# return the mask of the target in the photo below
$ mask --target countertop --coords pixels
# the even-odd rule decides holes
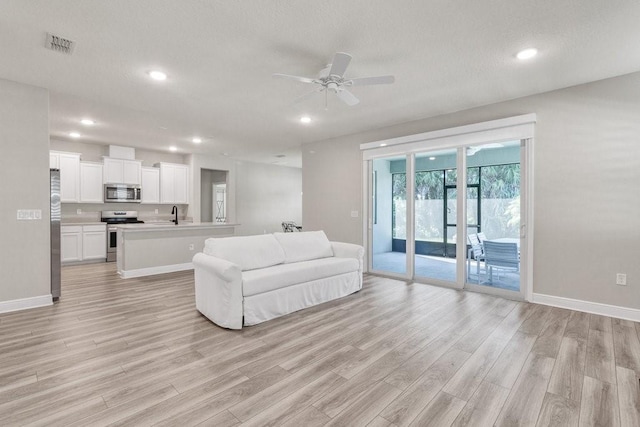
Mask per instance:
[[[128,232],[139,232],[163,230],[164,231],[174,230],[197,229],[225,228],[238,226],[240,224],[234,223],[201,222],[179,222],[178,226],[170,222],[157,222],[153,223],[149,222],[150,223],[138,224],[126,224],[118,225],[118,229]]]
[[[70,221],[64,221],[64,219],[61,223],[61,226],[73,226],[94,225],[106,225],[106,223],[105,222],[95,221],[76,221],[78,220]]]

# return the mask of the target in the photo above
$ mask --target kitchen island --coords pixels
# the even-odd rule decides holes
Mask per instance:
[[[203,250],[205,240],[212,237],[225,237],[234,235],[237,224],[227,223],[194,223],[186,222],[176,225],[170,222],[152,223],[119,225],[117,233],[117,271],[121,278],[128,278],[146,276],[170,272],[193,269],[192,260],[194,254]]]

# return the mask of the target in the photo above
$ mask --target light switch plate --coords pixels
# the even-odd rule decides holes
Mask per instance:
[[[351,211],[351,217],[354,218],[358,218],[359,214],[360,213],[356,210],[357,211]]]
[[[42,218],[42,210],[40,209],[18,209],[17,212],[17,220],[41,220]]]

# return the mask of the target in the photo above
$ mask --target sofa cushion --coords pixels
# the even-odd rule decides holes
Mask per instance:
[[[243,272],[243,293],[244,297],[258,294],[293,285],[355,271],[359,270],[359,261],[353,258],[340,258],[331,257],[294,263],[282,264],[267,268]]]
[[[273,234],[281,245],[284,251],[285,257],[285,263],[291,263],[316,259],[330,257],[334,256],[331,244],[323,231],[307,231],[309,232],[289,233],[278,232]]]
[[[244,236],[240,236],[221,238],[210,238],[205,241],[205,246],[203,252],[208,255],[223,259],[231,262],[239,266],[242,271],[264,268],[284,263],[285,259],[285,255],[281,246],[273,235],[269,234],[264,235]]]

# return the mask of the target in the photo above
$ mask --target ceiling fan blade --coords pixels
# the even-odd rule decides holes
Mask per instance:
[[[386,76],[366,77],[362,78],[358,78],[352,79],[344,83],[345,85],[352,86],[374,85],[381,84],[390,84],[394,83],[395,79],[391,74]]]
[[[315,79],[310,78],[291,75],[278,73],[275,73],[271,76],[275,78],[280,78],[289,79],[305,83],[314,83]]]
[[[359,103],[359,99],[355,97],[352,93],[345,89],[343,89],[336,92],[337,97],[342,101],[348,105],[353,106]]]
[[[341,52],[337,52],[334,56],[329,73],[329,75],[333,75],[342,78],[352,58],[352,56],[346,53]]]
[[[305,94],[297,98],[293,101],[293,104],[297,104],[306,100],[312,97],[317,93],[319,93],[323,91],[325,87],[320,86],[319,88],[311,92]]]

